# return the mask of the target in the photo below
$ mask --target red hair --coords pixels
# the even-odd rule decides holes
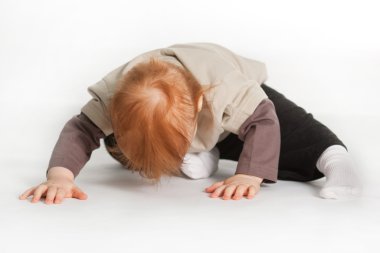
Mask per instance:
[[[190,146],[193,136],[193,132],[197,121],[198,109],[198,101],[206,90],[197,81],[190,72],[174,64],[151,58],[150,61],[138,64],[125,74],[118,84],[118,88],[111,101],[110,108],[110,114],[116,142],[116,148],[122,164],[134,171],[139,171],[140,175],[144,177],[157,180],[163,175],[180,175],[180,166]],[[204,98],[203,105],[210,109]]]

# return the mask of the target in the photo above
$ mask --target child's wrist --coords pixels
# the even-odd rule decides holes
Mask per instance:
[[[74,175],[72,171],[64,167],[53,167],[48,170],[47,179],[63,179],[74,180]]]
[[[256,176],[244,174],[237,173],[236,175],[243,176],[247,177],[252,178],[256,181],[260,183],[262,183],[264,179]]]

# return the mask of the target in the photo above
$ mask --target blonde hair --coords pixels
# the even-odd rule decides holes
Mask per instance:
[[[112,150],[123,165],[134,171],[138,171],[141,176],[158,181],[161,175],[180,176],[180,166],[191,143],[198,113],[198,100],[208,89],[202,87],[190,72],[174,64],[152,58],[147,62],[140,63],[135,66],[123,76],[118,84],[118,88],[111,101],[110,108],[111,120],[117,145]],[[203,96],[203,107],[211,111],[211,108]]]

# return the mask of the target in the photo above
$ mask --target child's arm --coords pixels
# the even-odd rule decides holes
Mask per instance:
[[[250,199],[259,191],[261,182],[274,183],[277,181],[278,166],[280,151],[280,127],[273,103],[269,99],[265,99],[260,104],[252,115],[244,122],[239,131],[239,137],[244,143],[243,149],[239,159],[237,169],[234,176],[222,181],[216,183],[206,189],[206,192],[212,193],[210,197],[218,197],[223,194],[225,199],[230,199],[233,194],[233,199],[239,199],[246,194]]]
[[[74,175],[75,178],[90,158],[93,151],[100,147],[100,139],[105,137],[104,133],[84,114],[82,113],[75,116],[67,122],[61,132],[57,142],[53,150],[46,173],[47,174],[50,168],[57,167],[63,167],[69,169]]]
[[[280,151],[281,138],[280,133],[280,127],[274,105],[271,100],[265,99],[260,104],[253,114],[246,120],[240,128],[238,138],[244,142],[243,150],[240,155],[237,167],[235,174],[245,174],[263,178],[263,183],[273,183],[277,182],[278,166]]]
[[[46,172],[47,181],[39,185],[29,189],[19,196],[21,200],[25,199],[31,195],[33,195],[32,203],[37,202],[42,196],[46,196],[45,202],[48,204],[55,203],[60,203],[65,198],[70,198],[87,199],[87,195],[74,184],[74,178],[78,175],[80,170],[89,159],[93,150],[100,146],[100,138],[104,138],[104,134],[83,114],[75,116],[66,123],[53,150],[48,169]]]

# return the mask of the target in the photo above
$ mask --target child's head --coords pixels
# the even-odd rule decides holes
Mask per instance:
[[[204,90],[190,72],[173,64],[157,60],[152,58],[149,62],[137,64],[121,79],[117,90],[114,95],[110,107],[110,114],[116,141],[119,148],[128,161],[124,161],[130,169],[138,171],[144,177],[157,180],[163,175],[180,175],[180,166],[189,148],[196,130],[197,116],[202,106]]]

